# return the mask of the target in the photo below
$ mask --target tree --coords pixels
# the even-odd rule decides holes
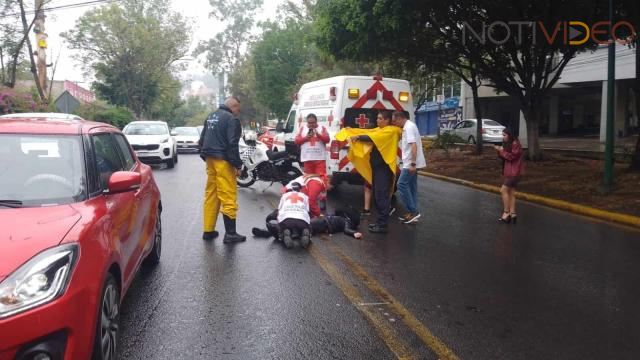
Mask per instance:
[[[63,34],[72,49],[78,50],[79,54],[77,58],[86,72],[94,72],[97,80],[93,86],[99,96],[114,104],[129,107],[138,118],[153,111],[152,107],[162,94],[162,84],[177,69],[176,62],[188,52],[190,28],[182,15],[172,11],[168,0],[152,0],[148,1],[122,0],[116,4],[106,5],[89,11],[77,20],[75,28]]]
[[[125,108],[113,105],[100,101],[89,103],[84,103],[73,112],[75,114],[85,119],[107,123],[115,126],[121,129],[135,119],[134,114],[129,110]]]
[[[0,0],[0,28],[2,31],[0,34],[0,78],[3,84],[9,87],[13,88],[21,70],[20,68],[27,58],[30,65],[29,69],[33,76],[40,101],[46,103],[48,100],[45,95],[45,89],[43,89],[38,79],[38,74],[35,61],[32,55],[33,51],[31,42],[29,36],[35,22],[36,16],[29,17],[23,0],[12,1],[8,0]],[[37,9],[35,9],[34,14],[47,2],[44,1],[39,4]],[[9,61],[5,68],[5,53]],[[27,52],[25,57],[25,45]]]
[[[229,76],[229,87],[230,93],[234,94],[242,103],[240,118],[254,120],[258,122],[264,122],[269,116],[270,111],[267,106],[258,101],[255,67],[253,63],[250,53],[236,68]]]
[[[176,121],[187,126],[197,126],[202,125],[204,121],[212,110],[211,106],[203,104],[199,97],[191,96],[178,108],[177,107],[175,117]]]
[[[288,21],[283,27],[275,23],[268,23],[263,25],[264,30],[261,40],[255,44],[251,51],[251,60],[255,69],[256,100],[267,108],[279,118],[285,118],[291,106],[291,98],[299,76],[307,63],[308,52],[301,34],[304,26],[296,22]]]
[[[227,24],[225,28],[222,32],[217,33],[213,38],[207,41],[201,42],[195,51],[194,56],[205,54],[205,66],[211,70],[213,74],[222,74],[221,80],[224,80],[224,73],[231,74],[242,61],[244,53],[247,49],[255,37],[251,34],[255,24],[255,15],[262,5],[262,0],[209,0],[214,10],[209,16]]]
[[[472,86],[474,79],[483,79],[498,91],[508,94],[517,101],[526,120],[529,157],[535,160],[541,158],[538,135],[542,104],[545,97],[558,80],[565,66],[579,51],[583,51],[594,44],[571,45],[563,43],[557,35],[553,41],[547,41],[541,30],[543,26],[556,36],[555,26],[568,18],[589,22],[597,16],[600,8],[595,0],[584,1],[572,0],[559,3],[545,2],[514,2],[506,0],[466,0],[454,2],[430,1],[426,2],[412,2],[385,0],[370,1],[364,0],[320,0],[316,8],[316,24],[318,44],[324,50],[344,59],[398,58],[409,64],[428,66],[433,64],[455,73]],[[472,37],[477,32],[499,41],[492,43]],[[512,30],[504,20],[521,22]],[[543,22],[533,23],[531,19],[540,19],[540,14],[544,14]],[[524,23],[535,26],[521,30]]]

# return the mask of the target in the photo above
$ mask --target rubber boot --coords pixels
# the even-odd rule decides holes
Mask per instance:
[[[232,219],[225,215],[223,217],[225,229],[225,235],[223,241],[225,243],[230,243],[241,242],[246,241],[246,237],[241,235],[236,232],[236,219]]]

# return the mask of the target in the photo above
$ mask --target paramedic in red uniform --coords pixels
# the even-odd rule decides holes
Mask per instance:
[[[312,174],[321,175],[324,181],[326,181],[326,146],[330,141],[330,137],[328,131],[325,126],[319,125],[315,114],[311,113],[306,116],[307,124],[300,127],[299,131],[295,139],[295,143],[300,147],[300,160],[303,164],[305,174]]]

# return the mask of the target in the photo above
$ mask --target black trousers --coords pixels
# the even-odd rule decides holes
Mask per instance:
[[[280,231],[284,232],[283,231],[287,229],[291,231],[293,235],[301,235],[303,230],[310,228],[309,224],[303,220],[291,218],[288,218],[283,220],[283,221],[279,223]]]
[[[373,168],[373,192],[377,213],[377,223],[381,225],[387,225],[389,220],[389,214],[391,202],[391,197],[394,181],[394,174],[386,163],[383,165],[378,165]]]

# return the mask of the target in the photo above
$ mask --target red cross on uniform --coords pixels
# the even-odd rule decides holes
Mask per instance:
[[[366,128],[370,123],[369,124],[369,119],[364,115],[366,114],[360,114],[358,118],[356,120],[360,128]]]
[[[300,196],[297,192],[292,192],[287,195],[287,201],[288,199],[291,203],[296,204],[299,202],[304,202],[304,198]]]

